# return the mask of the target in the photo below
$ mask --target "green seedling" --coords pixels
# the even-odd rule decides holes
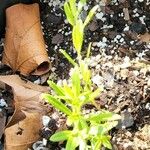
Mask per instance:
[[[84,21],[81,20],[80,15],[82,9],[86,2],[86,0],[80,0],[77,4],[76,0],[70,0],[64,3],[64,9],[69,23],[73,26],[72,36],[73,42],[74,47],[77,53],[77,61],[73,60],[64,50],[59,50],[68,60],[73,66],[71,70],[70,75],[68,82],[64,82],[62,86],[57,85],[57,84],[50,80],[48,82],[49,86],[51,87],[55,94],[42,94],[43,98],[58,110],[65,114],[67,119],[66,123],[68,127],[73,127],[69,130],[61,131],[57,132],[50,137],[50,140],[54,142],[67,141],[66,146],[66,150],[74,150],[77,148],[80,150],[99,150],[103,146],[109,149],[113,148],[112,147],[110,141],[109,131],[118,124],[117,120],[119,120],[120,116],[114,113],[104,110],[99,110],[95,102],[95,98],[99,96],[102,90],[100,87],[93,91],[93,84],[91,80],[91,72],[88,66],[88,59],[90,54],[91,42],[89,45],[87,52],[87,56],[84,60],[81,55],[81,51],[84,38],[84,30],[86,26],[90,21],[97,10],[98,6],[93,7]],[[87,104],[92,104],[95,108],[97,110],[86,115],[83,111],[83,107]]]
[[[84,29],[86,26],[91,20],[99,6],[97,5],[92,8],[89,12],[87,17],[86,17],[85,21],[82,21],[81,16],[80,18],[80,14],[84,5],[86,4],[86,0],[81,0],[77,3],[76,4],[76,0],[68,0],[70,1],[66,1],[64,5],[64,10],[68,21],[73,27],[72,35],[73,39],[73,44],[77,52],[79,58],[79,55],[80,57],[83,41],[84,33]]]

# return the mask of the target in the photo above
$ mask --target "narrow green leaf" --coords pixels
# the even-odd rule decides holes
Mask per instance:
[[[84,25],[84,27],[90,22],[96,11],[99,7],[98,5],[97,5],[93,7],[90,11],[88,15],[85,20]]]
[[[71,131],[67,130],[65,131],[63,131],[57,132],[50,137],[50,140],[54,142],[64,141],[67,140],[72,133]]]
[[[91,50],[91,47],[92,43],[90,41],[87,51],[86,58],[89,58]]]
[[[64,100],[67,104],[72,104],[72,99],[71,99],[67,96],[55,96],[53,97],[60,100]]]
[[[65,2],[64,6],[64,10],[68,21],[72,26],[75,24],[74,17],[70,8],[68,2]]]
[[[85,60],[84,61],[80,61],[80,70],[82,77],[82,78],[85,83],[82,83],[86,85],[85,86],[89,85],[90,86],[91,82],[90,77],[91,79],[91,72],[88,68],[88,66]],[[89,87],[89,88],[90,88],[91,87]]]
[[[86,1],[88,0],[80,0],[80,2],[83,2],[81,3],[86,4]]]
[[[64,83],[63,88],[65,92],[65,94],[68,98],[73,100],[74,98],[74,91],[71,89],[72,88],[67,85],[65,84]]]
[[[66,150],[75,150],[78,145],[79,147],[79,142],[76,137],[69,137],[66,145]]]
[[[112,128],[116,126],[116,124],[112,124],[112,122],[102,123],[104,124],[96,123],[98,124],[91,122],[90,131],[89,129],[89,134],[96,136],[102,136],[109,133],[107,132],[110,131]]]
[[[84,30],[83,23],[81,19],[79,19],[76,23],[76,24],[73,28],[72,36],[73,38],[73,44],[77,52],[78,56],[80,56],[82,46],[83,42],[83,38]]]
[[[52,96],[53,95],[47,94],[42,94],[42,98],[44,98],[46,100],[57,109],[66,114],[66,115],[70,115],[71,114],[71,110],[68,108],[61,102]]]
[[[101,139],[97,140],[97,141],[94,146],[93,150],[100,150],[101,149],[101,145],[102,145]]]
[[[75,67],[71,77],[72,84],[72,88],[74,92],[74,94],[77,98],[80,94],[80,87],[81,89],[80,85],[81,87],[80,82],[80,77],[79,68],[77,67]]]
[[[69,0],[70,5],[70,9],[74,17],[75,22],[76,21],[78,16],[77,15],[76,1],[77,0]]]
[[[88,125],[85,119],[84,118],[80,118],[80,120],[79,121],[82,128],[83,129],[89,130],[88,129]]]
[[[48,80],[47,82],[49,85],[56,93],[57,94],[61,96],[64,96],[64,92],[63,89],[52,81]]]
[[[112,122],[107,122],[103,124],[100,125],[102,125],[104,129],[104,133],[106,133],[116,126],[118,123],[118,121],[110,121]]]
[[[91,72],[87,67],[87,71],[85,72],[84,73],[84,80],[87,85],[91,85],[91,79],[90,81],[91,77]]]
[[[105,147],[109,149],[112,149],[112,144],[111,146],[110,139],[106,136],[104,136],[100,139],[102,139],[102,143],[104,146]]]
[[[90,93],[83,93],[81,94],[80,94],[79,98],[82,105],[89,103],[90,103],[90,101],[89,97]],[[86,95],[85,96],[85,94],[86,94]]]
[[[77,64],[75,62],[64,50],[60,49],[60,52],[67,58],[70,63],[74,66]]]
[[[90,98],[92,102],[96,97],[100,95],[100,92],[103,91],[99,88],[97,89],[93,92],[90,94]]]
[[[112,113],[113,112],[104,111],[103,112],[99,112],[96,114],[92,114],[89,118],[88,120],[93,121],[101,122],[102,121],[112,121],[121,119],[120,115]]]
[[[111,121],[113,122],[108,122],[101,124],[94,125],[96,124],[92,125],[95,126],[99,127],[98,128],[98,130],[97,135],[101,135],[102,136],[106,134],[108,134],[109,131],[117,125],[117,121]],[[92,124],[92,123],[91,122],[91,124]]]

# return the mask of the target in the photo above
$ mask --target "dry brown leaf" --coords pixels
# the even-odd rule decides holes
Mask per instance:
[[[150,43],[150,34],[149,33],[145,33],[145,34],[140,36],[141,41],[148,43]]]
[[[6,30],[5,41],[3,59],[3,63],[11,67],[14,72],[19,71],[21,74],[26,75],[32,74],[35,75],[40,75],[44,74],[49,71],[50,67],[50,62],[48,58],[42,33],[40,21],[40,18],[39,7],[37,3],[29,5],[22,4],[18,4],[10,7],[6,9]]]
[[[10,86],[12,89],[14,97],[15,111],[8,123],[5,130],[5,149],[8,150],[27,150],[27,148],[31,146],[31,144],[38,140],[39,138],[39,131],[42,127],[42,120],[41,122],[42,115],[46,114],[48,110],[47,109],[44,105],[40,99],[40,94],[48,91],[48,88],[33,84],[34,83],[24,81],[19,78],[20,77],[16,75],[12,75],[10,76],[0,76],[0,82],[4,83]]]

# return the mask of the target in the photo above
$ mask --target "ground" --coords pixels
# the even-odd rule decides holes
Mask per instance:
[[[90,61],[90,67],[92,71],[92,80],[95,86],[103,86],[104,90],[96,100],[100,107],[121,114],[122,118],[117,127],[111,132],[113,145],[115,150],[149,150],[150,148],[150,91],[150,34],[149,36],[150,28],[150,4],[149,0],[115,0],[106,2],[97,0],[92,0],[84,7],[84,11],[82,13],[82,18],[85,18],[88,12],[94,5],[99,4],[101,9],[99,9],[94,18],[86,29],[85,36],[84,47],[82,53],[85,53],[84,49],[86,49],[89,42],[92,42],[92,45]],[[64,80],[68,78],[68,73],[71,66],[63,56],[59,52],[60,48],[65,49],[74,59],[77,55],[73,49],[71,35],[71,28],[66,19],[62,9],[63,3],[58,0],[45,0],[41,5],[41,21],[48,53],[52,64],[52,68],[50,74],[50,78],[60,84]],[[59,125],[66,120],[54,110],[51,120],[48,127],[41,129],[41,137],[47,140],[51,133],[49,129],[56,129],[56,124]],[[39,141],[33,145],[33,149],[41,149],[57,149],[61,149],[61,145],[53,144],[49,142],[45,148],[43,142]],[[38,84],[46,84],[44,78],[45,77],[28,77],[28,79]],[[12,72],[0,63],[0,74],[11,74]],[[2,90],[0,97],[4,98],[8,92]],[[0,45],[0,54],[3,50],[3,44]],[[94,108],[89,106],[85,111],[89,111]]]

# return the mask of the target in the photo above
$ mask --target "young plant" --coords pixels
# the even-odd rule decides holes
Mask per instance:
[[[83,111],[83,107],[87,104],[92,104],[98,109],[95,102],[95,98],[100,95],[101,89],[100,87],[93,91],[93,87],[91,79],[91,72],[88,66],[88,56],[89,58],[91,44],[90,43],[87,52],[87,58],[83,59],[81,55],[81,51],[84,37],[84,30],[85,26],[89,23],[98,7],[98,5],[91,9],[87,17],[84,22],[81,20],[80,15],[81,12],[86,0],[80,0],[77,4],[76,0],[70,0],[64,4],[64,8],[67,18],[69,22],[73,27],[72,35],[74,48],[77,52],[77,62],[74,61],[64,50],[60,50],[61,52],[68,60],[73,66],[70,73],[70,77],[68,82],[64,82],[62,86],[60,86],[49,80],[48,82],[49,86],[53,89],[54,93],[53,95],[49,94],[43,94],[43,98],[57,109],[65,114],[67,119],[67,126],[72,127],[72,129],[63,131],[56,132],[55,134],[50,137],[50,140],[56,142],[63,141],[67,140],[66,146],[66,150],[74,150],[78,147],[81,150],[99,150],[103,146],[111,149],[112,147],[110,143],[110,137],[108,133],[111,129],[117,125],[117,120],[121,118],[119,115],[109,112],[105,110],[99,110],[92,113],[86,114]]]

